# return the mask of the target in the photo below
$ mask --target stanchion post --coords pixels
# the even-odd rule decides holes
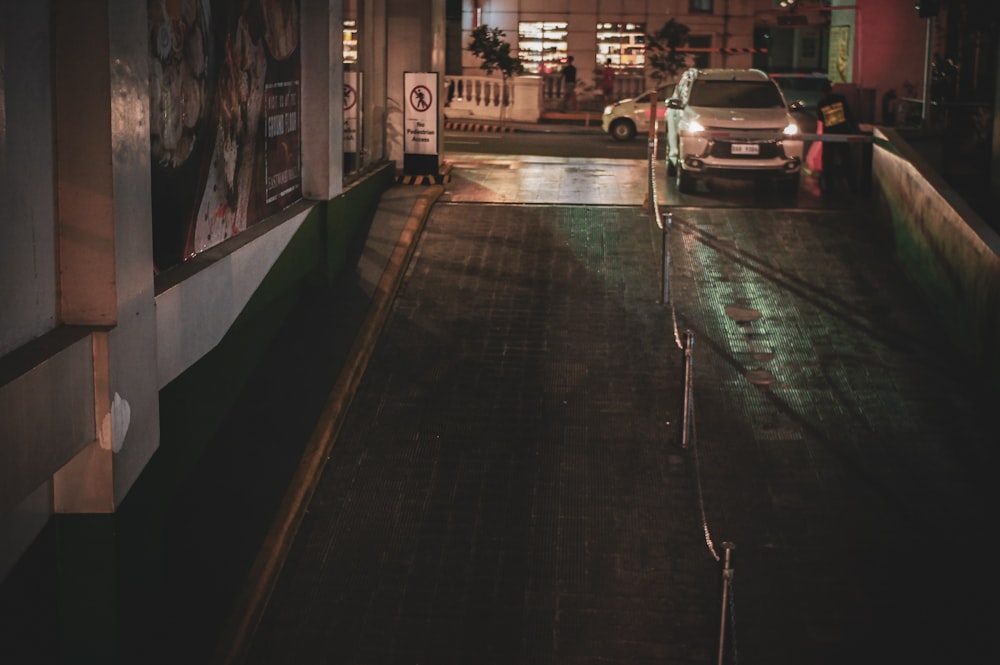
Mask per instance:
[[[657,147],[656,135],[657,129],[656,116],[657,96],[654,90],[650,96],[650,115],[651,121],[649,126],[648,139],[648,184],[647,198],[651,215],[653,221],[658,223],[658,209],[654,166],[656,157]]]
[[[724,542],[722,545],[725,551],[724,555],[722,579],[723,581],[720,628],[719,634],[718,655],[717,665],[723,665],[725,648],[726,632],[726,618],[728,609],[730,585],[731,585],[734,573],[731,563],[731,557],[732,553],[735,549],[735,545],[730,542]]]
[[[694,333],[688,329],[685,333],[684,350],[685,360],[684,385],[681,426],[682,430],[681,437],[681,447],[685,449],[689,446],[690,434],[693,428],[692,417],[693,361]]]
[[[660,225],[661,229],[661,290],[660,303],[665,305],[670,303],[670,263],[669,240],[669,232],[672,225],[672,213],[668,212],[663,215]]]

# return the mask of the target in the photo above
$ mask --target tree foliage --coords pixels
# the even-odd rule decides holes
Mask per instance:
[[[687,44],[690,31],[689,27],[671,18],[655,33],[646,35],[646,63],[652,69],[651,76],[657,80],[675,77],[679,72],[687,67],[686,55],[677,50]]]
[[[505,78],[523,72],[523,66],[517,56],[511,54],[511,44],[505,40],[505,32],[498,28],[491,28],[485,25],[481,25],[474,30],[468,48],[470,52],[482,59],[481,67],[488,75],[499,69]]]

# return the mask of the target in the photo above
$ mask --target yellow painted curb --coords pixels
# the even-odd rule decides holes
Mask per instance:
[[[348,364],[340,374],[302,456],[298,467],[266,536],[215,653],[214,663],[230,665],[240,662],[262,616],[326,463],[372,353],[406,268],[415,250],[416,240],[422,230],[433,204],[444,191],[443,185],[435,185],[428,188],[416,201],[375,291],[372,305],[352,346]]]

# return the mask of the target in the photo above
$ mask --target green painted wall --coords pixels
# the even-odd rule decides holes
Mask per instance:
[[[25,616],[25,629],[35,622],[58,622],[60,643],[38,645],[45,662],[207,662],[273,517],[324,402],[324,381],[334,384],[367,306],[351,279],[383,191],[394,183],[394,166],[388,162],[365,175],[338,197],[314,207],[222,341],[213,350],[160,391],[161,445],[114,516],[61,515],[51,522],[18,573],[26,579],[59,580],[45,593],[52,594],[43,615]],[[282,343],[285,328],[310,327],[312,349]],[[259,422],[239,423],[230,414],[236,404],[259,403]],[[267,390],[294,397],[283,407],[271,413]],[[177,654],[149,653],[150,645],[177,644]],[[293,385],[299,378],[310,385]]]

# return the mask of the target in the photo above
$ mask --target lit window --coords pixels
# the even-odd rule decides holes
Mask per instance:
[[[692,57],[691,67],[705,68],[710,67],[710,58],[712,51],[712,37],[709,35],[689,35],[686,46],[678,50],[689,53]]]
[[[713,13],[713,0],[690,0],[689,9],[690,13]]]
[[[559,71],[567,54],[568,48],[566,40],[568,24],[564,22],[520,22],[518,29],[518,55],[525,71],[533,73],[546,73]]]
[[[357,21],[352,19],[343,20],[343,61],[345,64],[352,63],[356,63],[358,59],[358,45],[357,38],[358,34]]]
[[[645,23],[597,23],[597,65],[603,66],[607,59],[611,58],[611,65],[616,69],[642,68],[645,63]]]

